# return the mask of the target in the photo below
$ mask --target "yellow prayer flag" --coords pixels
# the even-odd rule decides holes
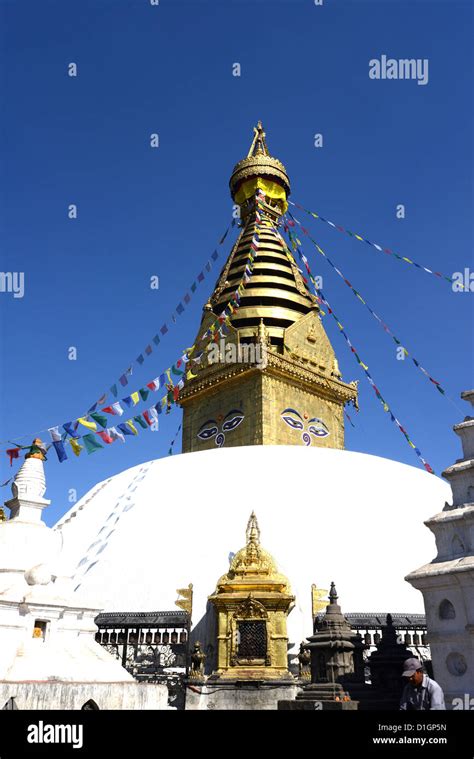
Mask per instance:
[[[83,450],[83,446],[80,446],[76,439],[71,438],[69,441],[73,450],[74,454],[79,457],[81,451]]]
[[[365,239],[360,236],[356,234],[353,236],[357,237],[355,238],[361,241],[365,241],[363,240]]]
[[[130,397],[131,397],[134,404],[135,405],[139,403],[139,393],[137,392],[133,392]]]
[[[85,419],[83,416],[82,418],[78,418],[77,421],[87,428],[92,430],[95,431],[97,430],[97,426],[96,423]]]
[[[132,421],[133,420],[128,420],[126,423],[127,426],[132,430],[133,434],[137,435],[138,434],[137,430]]]

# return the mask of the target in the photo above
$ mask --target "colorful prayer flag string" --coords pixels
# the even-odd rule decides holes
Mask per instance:
[[[437,380],[436,381],[418,361],[415,357],[411,355],[398,338],[394,334],[387,325],[369,305],[359,292],[355,289],[351,283],[336,266],[309,233],[293,215],[289,213],[290,217],[299,224],[304,234],[308,237],[319,252],[358,299],[368,310],[384,330],[403,351],[405,356],[409,357],[417,368],[423,373],[442,395],[445,395],[445,391]],[[285,228],[290,238],[293,249],[298,249],[298,239],[287,225]],[[306,257],[300,253],[303,262],[309,274],[309,266]]]
[[[168,451],[168,455],[172,455],[173,453],[173,447],[181,429],[182,425],[181,422],[177,430],[173,439],[170,444],[170,447]]]
[[[309,215],[325,223],[333,228],[358,240],[366,243],[379,252],[382,252],[395,257],[396,259],[415,266],[416,268],[421,269],[430,274],[447,281],[453,283],[454,279],[440,272],[434,271],[404,256],[401,256],[390,249],[372,242],[362,236],[352,232],[339,225],[328,220],[320,215],[305,208],[299,204],[291,201],[287,201],[292,205],[302,210]],[[461,283],[457,282],[459,286],[465,289]]]
[[[434,471],[428,462],[423,457],[420,450],[415,445],[410,438],[406,430],[399,421],[382,395],[379,389],[375,383],[369,371],[369,367],[363,362],[354,346],[351,342],[343,326],[329,304],[322,291],[318,286],[308,264],[306,267],[317,296],[324,304],[335,321],[349,348],[356,360],[363,370],[367,380],[371,386],[383,407],[384,411],[389,413],[391,421],[394,422],[422,463],[424,467],[429,473],[434,474]],[[289,260],[295,263],[294,259],[287,245],[284,245],[284,249]],[[303,254],[298,246],[297,250],[303,261]],[[284,244],[285,242],[277,230],[274,230],[278,235]]]
[[[171,317],[172,322],[176,324],[176,314],[180,316],[184,313],[186,306],[189,305],[192,296],[189,291],[194,294],[197,288],[197,283],[201,283],[204,279],[207,273],[211,271],[212,265],[216,262],[219,255],[217,248],[216,248],[209,259],[192,284],[189,289],[178,303]],[[137,357],[134,362],[142,366],[146,358],[152,354],[153,350],[153,346],[157,347],[160,343],[162,338],[169,332],[169,325],[165,322],[149,343]],[[94,411],[97,406],[104,403],[109,392],[116,398],[118,394],[117,383],[114,383],[91,407],[87,412]],[[119,377],[118,382],[122,387],[126,387],[133,372],[133,362]],[[236,221],[234,218],[218,242],[219,247],[223,244],[231,228],[235,226]]]
[[[124,435],[137,433],[130,429],[131,419],[114,427],[108,427],[107,417],[97,411],[97,401],[86,414],[62,425],[66,434],[58,438],[58,427],[45,428],[50,432],[58,458],[61,463],[68,458],[63,444],[66,439],[71,446],[75,455],[79,456],[83,448],[77,441],[82,439],[89,454],[103,447],[94,436],[94,431],[104,443],[110,444],[119,438],[124,443]],[[135,406],[140,400],[146,400],[150,390],[155,391],[166,385],[168,392],[153,408],[159,415],[165,407],[168,413],[172,404],[178,402],[179,390],[184,387],[184,375],[186,371],[186,379],[191,379],[194,375],[186,368],[189,361],[199,362],[203,351],[196,357],[191,357],[197,346],[196,342],[167,370],[141,388],[101,409],[104,413],[119,417],[124,413],[121,403],[129,407]],[[250,278],[259,245],[259,231],[261,220],[260,209],[264,193],[260,190],[257,195],[256,228],[251,242],[248,260],[241,282],[224,310],[200,338],[199,342],[208,337],[215,340],[224,336],[225,323],[229,323],[230,315],[238,311],[242,294]],[[146,411],[132,419],[144,428],[151,423]],[[19,456],[20,447],[7,451],[11,461]],[[82,437],[77,432],[79,423],[91,431]],[[171,374],[181,378],[177,385],[173,385]],[[105,395],[98,400],[105,402]],[[97,425],[104,429],[97,431]],[[228,229],[223,237],[222,242],[227,234]],[[115,397],[119,394],[116,388]]]

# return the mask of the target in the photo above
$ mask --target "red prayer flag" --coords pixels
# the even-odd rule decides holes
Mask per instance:
[[[97,433],[105,443],[110,444],[113,442],[113,438],[111,438],[110,433],[105,430],[101,431],[97,431]]]
[[[21,450],[20,446],[15,448],[6,450],[6,453],[9,457],[10,462],[10,466],[12,466],[13,460],[19,458],[19,451]]]

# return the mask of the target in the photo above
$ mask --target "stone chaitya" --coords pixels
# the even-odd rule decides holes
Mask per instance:
[[[443,510],[424,523],[433,532],[436,540],[437,555],[433,561],[410,573],[405,579],[423,593],[426,613],[428,636],[431,649],[434,676],[444,690],[447,708],[466,708],[466,702],[474,707],[474,416],[469,415],[452,429],[462,440],[463,456],[444,471],[443,476],[451,483],[453,504],[446,503]],[[474,390],[462,392],[461,398],[474,406]]]
[[[163,685],[141,685],[108,653],[93,639],[97,629],[93,620],[100,610],[95,602],[77,601],[71,579],[62,572],[64,560],[60,535],[42,522],[42,511],[51,503],[44,498],[46,486],[43,464],[45,451],[40,441],[35,440],[12,484],[12,497],[5,505],[10,511],[10,518],[0,523],[0,709],[146,709],[167,708],[167,688]]]

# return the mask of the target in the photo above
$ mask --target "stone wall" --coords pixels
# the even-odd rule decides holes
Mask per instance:
[[[112,683],[71,683],[55,681],[56,682],[0,682],[0,710],[4,707],[8,700],[13,697],[19,710],[81,710],[85,703],[92,699],[99,709],[110,710],[138,710],[167,709],[168,691],[165,685],[132,682]]]

